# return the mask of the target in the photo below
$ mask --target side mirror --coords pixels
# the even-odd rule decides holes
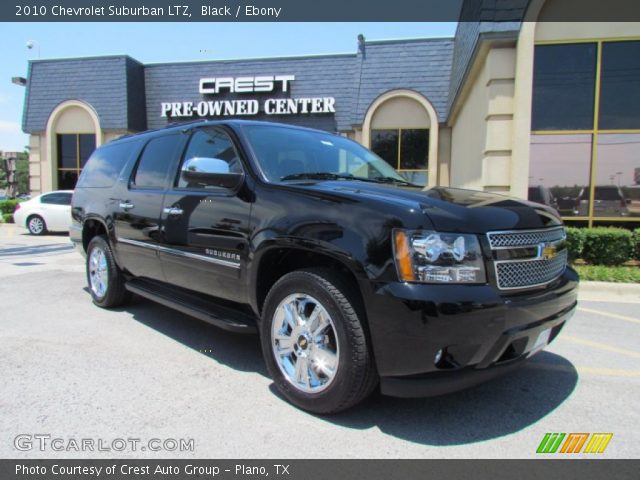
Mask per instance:
[[[230,171],[228,162],[217,158],[201,157],[194,157],[185,161],[182,167],[181,172],[182,179],[189,184],[198,187],[214,186],[233,189],[239,186],[244,174]]]

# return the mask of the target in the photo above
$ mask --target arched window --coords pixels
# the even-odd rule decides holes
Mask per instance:
[[[410,182],[422,185],[435,185],[437,156],[438,123],[435,111],[426,98],[416,92],[405,90],[397,90],[386,93],[374,101],[367,112],[363,128],[363,138],[365,145],[385,160]]]
[[[47,130],[49,156],[51,160],[53,181],[52,185],[58,189],[73,189],[83,167],[91,154],[100,143],[101,139],[100,128],[98,118],[91,107],[83,102],[72,100],[58,105],[50,115]]]

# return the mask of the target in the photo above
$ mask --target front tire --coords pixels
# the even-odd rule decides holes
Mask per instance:
[[[378,379],[364,328],[364,314],[358,306],[357,297],[348,284],[338,275],[328,269],[310,269],[292,272],[284,276],[272,287],[265,300],[260,328],[262,348],[266,364],[277,388],[291,403],[305,410],[320,414],[331,414],[347,409],[363,400],[375,388]]]
[[[27,228],[31,235],[39,236],[44,235],[47,231],[46,222],[41,216],[37,215],[31,215],[27,220]]]
[[[117,265],[110,245],[106,237],[101,235],[92,238],[87,248],[86,265],[86,274],[90,293],[94,304],[104,308],[110,308],[119,306],[128,301],[131,295],[125,288],[125,280],[122,272]]]

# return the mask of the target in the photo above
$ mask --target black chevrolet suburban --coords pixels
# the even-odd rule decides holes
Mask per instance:
[[[578,276],[567,264],[566,236],[561,220],[551,207],[495,194],[450,188],[423,189],[408,182],[382,159],[352,140],[325,132],[271,123],[243,121],[199,121],[120,138],[96,149],[83,170],[73,196],[71,239],[86,257],[86,275],[93,303],[106,308],[122,305],[134,293],[234,332],[259,332],[265,362],[279,391],[296,406],[325,415],[353,406],[379,387],[383,394],[405,397],[440,395],[480,383],[519,366],[555,338],[576,308]]]

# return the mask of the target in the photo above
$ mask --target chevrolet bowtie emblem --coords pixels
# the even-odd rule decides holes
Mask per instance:
[[[553,258],[557,255],[557,250],[556,246],[551,244],[545,243],[541,243],[538,247],[538,257],[542,259],[549,260]]]

